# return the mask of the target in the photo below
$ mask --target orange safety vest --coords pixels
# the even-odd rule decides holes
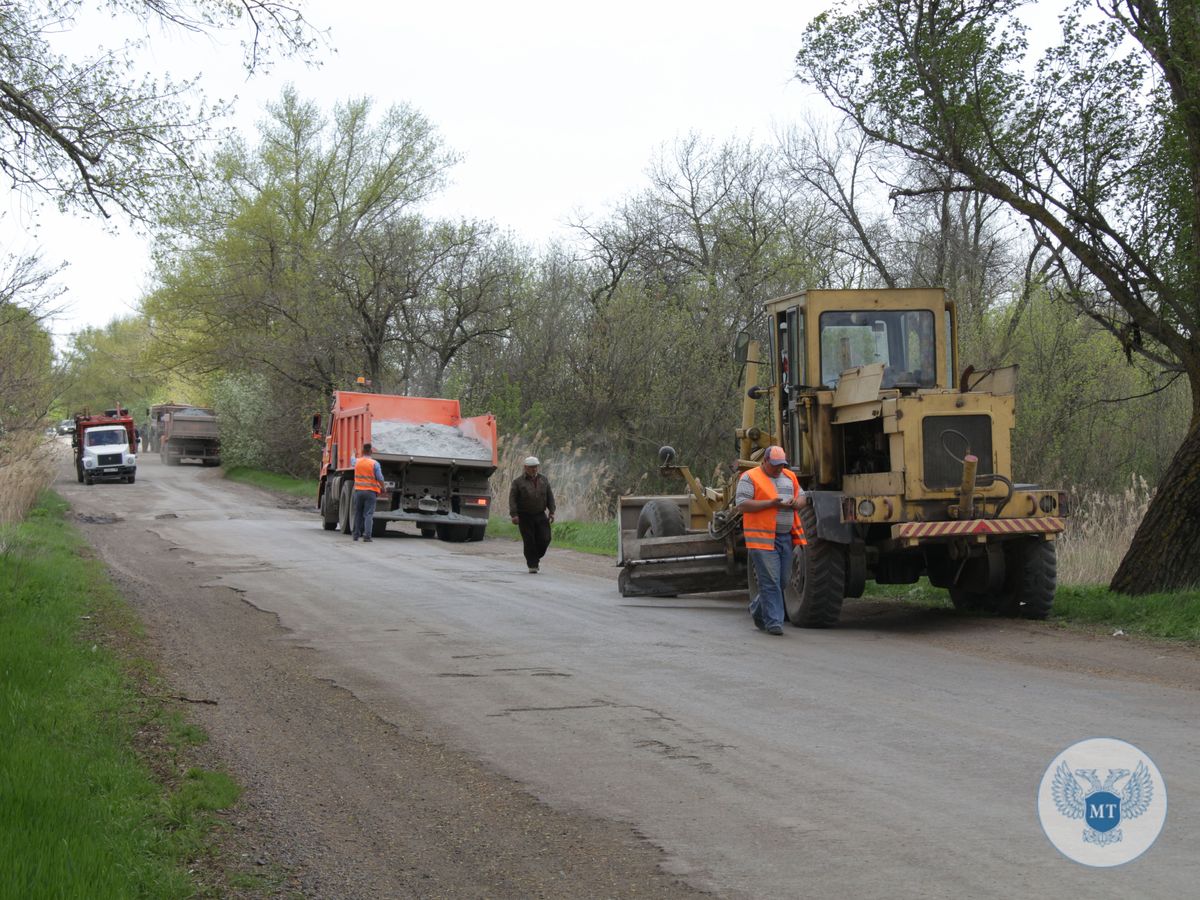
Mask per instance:
[[[355,475],[355,490],[370,491],[377,494],[381,493],[382,487],[374,476],[375,462],[371,457],[357,458],[354,471]]]
[[[779,508],[770,507],[757,511],[743,513],[743,530],[747,549],[770,551],[774,549],[776,534],[776,519]],[[746,472],[755,488],[754,499],[775,499],[778,493],[772,479],[759,467]],[[791,530],[792,545],[807,545],[797,509],[793,511],[793,522]],[[792,480],[794,488],[794,496],[799,496],[801,492],[797,476],[785,467],[782,471]]]

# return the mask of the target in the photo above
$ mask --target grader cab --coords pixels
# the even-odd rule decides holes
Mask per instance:
[[[811,502],[801,513],[808,546],[794,556],[793,578],[785,593],[785,605],[792,624],[819,628],[837,623],[844,598],[862,596],[866,582],[909,585],[923,576],[948,591],[956,607],[985,609],[1003,615],[1046,618],[1056,587],[1055,537],[1062,531],[1069,501],[1062,491],[1013,482],[1010,439],[1014,423],[1015,367],[976,372],[969,366],[955,382],[956,325],[953,307],[936,288],[907,290],[809,291],[780,297],[767,303],[770,349],[763,360],[757,344],[740,343],[746,357],[746,390],[738,438],[739,458],[727,482],[707,488],[675,460],[672,448],[660,450],[660,471],[682,477],[688,492],[671,497],[627,497],[620,500],[619,588],[624,595],[666,595],[734,589],[752,582],[738,513],[731,507],[736,476],[759,463],[766,446],[780,443]],[[770,365],[769,385],[759,387],[757,365]],[[766,401],[767,416],[755,405]]]

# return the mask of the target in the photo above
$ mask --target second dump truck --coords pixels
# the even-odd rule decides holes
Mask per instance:
[[[496,420],[491,414],[464,418],[457,400],[343,391],[335,391],[329,419],[323,425],[320,415],[313,418],[314,437],[324,440],[317,499],[324,529],[350,533],[355,460],[364,443],[372,443],[373,457],[380,465],[385,483],[374,513],[373,535],[380,536],[391,522],[412,522],[424,536],[454,542],[483,540],[492,502],[489,479],[498,465]]]
[[[169,465],[178,465],[183,459],[196,459],[206,466],[218,466],[221,461],[221,450],[218,420],[214,409],[175,403],[166,403],[153,406],[147,409],[149,450],[158,452],[163,463]]]
[[[620,500],[619,587],[624,595],[666,595],[747,587],[757,591],[733,497],[736,477],[759,464],[766,446],[781,444],[811,503],[799,513],[808,544],[796,555],[784,602],[790,622],[801,627],[836,624],[845,598],[862,596],[866,582],[909,585],[925,575],[934,586],[946,588],[956,607],[985,609],[1002,615],[1046,618],[1056,590],[1055,537],[1063,531],[1069,497],[1057,489],[1014,481],[1010,438],[1014,425],[1015,366],[979,372],[967,366],[956,379],[957,338],[954,308],[940,289],[802,291],[766,303],[770,348],[764,353],[743,335],[738,352],[747,368],[741,427],[736,430],[739,457],[726,483],[704,487],[666,446],[660,452],[660,472],[683,479],[687,494],[661,497],[625,497]],[[769,385],[758,385],[757,365],[769,365]]]

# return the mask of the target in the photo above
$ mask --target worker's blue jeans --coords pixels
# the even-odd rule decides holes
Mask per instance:
[[[355,490],[352,505],[352,534],[354,538],[372,537],[373,519],[378,496],[374,491]]]
[[[759,587],[758,594],[751,599],[749,610],[752,616],[761,618],[764,627],[782,626],[785,616],[783,593],[790,581],[792,565],[793,548],[791,532],[776,533],[773,551],[748,549],[749,560],[755,569]]]

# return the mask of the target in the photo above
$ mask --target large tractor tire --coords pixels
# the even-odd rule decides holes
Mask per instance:
[[[676,502],[656,499],[646,503],[638,517],[637,538],[654,537],[671,537],[686,534],[686,526],[682,511]]]
[[[338,524],[340,532],[347,535],[352,532],[352,523],[351,519],[352,507],[353,483],[351,479],[341,479],[338,491],[339,495],[338,508]]]
[[[1004,590],[996,609],[1001,615],[1041,620],[1047,618],[1051,610],[1057,582],[1056,545],[1052,542],[1037,538],[1015,540],[1005,543],[1005,579]]]
[[[1001,588],[994,592],[971,591],[956,587],[949,588],[951,599],[957,609],[967,611],[982,611],[1011,618],[1046,619],[1050,613],[1056,588],[1056,545],[1039,538],[1021,538],[1006,542],[1003,547],[1004,561],[1004,580]]]
[[[789,620],[797,627],[816,628],[831,627],[838,622],[845,593],[847,556],[845,546],[817,537],[816,516],[808,505],[798,511],[807,541],[806,546],[796,548],[793,558],[793,579],[790,587],[784,594],[785,606]]]
[[[470,538],[471,526],[454,524],[456,525],[436,525],[436,532],[439,540],[456,543],[465,542]]]
[[[339,482],[332,479],[326,481],[325,489],[322,494],[321,506],[322,524],[324,530],[333,532],[338,526],[338,507],[334,495],[338,488]]]

